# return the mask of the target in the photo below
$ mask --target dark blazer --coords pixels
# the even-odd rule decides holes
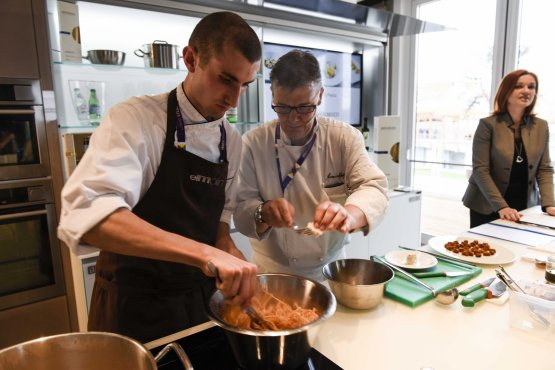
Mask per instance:
[[[514,140],[514,131],[510,128],[513,123],[508,113],[491,116],[480,120],[473,139],[473,153],[472,157],[473,169],[467,189],[462,199],[465,206],[477,212],[484,214],[489,214],[509,206],[503,197],[508,187],[515,149]],[[553,189],[553,172],[549,152],[549,134],[548,125],[545,120],[535,117],[527,117],[521,128],[522,140],[528,161],[528,195],[527,206],[531,207],[539,204],[543,207],[555,205]]]

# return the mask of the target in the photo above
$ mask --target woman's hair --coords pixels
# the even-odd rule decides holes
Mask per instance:
[[[280,57],[270,72],[270,76],[271,86],[277,85],[285,88],[292,91],[298,87],[308,85],[314,83],[321,86],[321,75],[320,66],[315,56],[311,52],[294,49]]]
[[[254,63],[261,60],[262,56],[262,49],[260,41],[257,35],[245,20],[237,14],[230,12],[216,12],[208,15],[201,19],[191,34],[189,41],[189,46],[198,53],[201,67],[206,65],[211,58],[214,57],[228,46],[238,50],[249,62]]]
[[[494,101],[494,110],[493,115],[496,115],[507,112],[508,99],[517,84],[519,78],[525,75],[530,75],[536,80],[536,92],[532,102],[529,106],[525,108],[525,115],[534,116],[533,111],[537,99],[539,82],[536,74],[523,69],[519,69],[509,73],[504,77],[499,86]]]

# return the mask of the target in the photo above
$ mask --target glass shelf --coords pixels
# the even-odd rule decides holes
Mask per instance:
[[[119,65],[102,64],[84,63],[65,61],[62,62],[58,61],[56,62],[52,62],[56,65],[65,66],[73,66],[79,68],[87,68],[109,73],[111,71],[116,72],[124,70],[130,70],[145,71],[149,73],[158,74],[171,74],[187,72],[187,69],[175,68],[168,68],[146,67],[139,66]]]

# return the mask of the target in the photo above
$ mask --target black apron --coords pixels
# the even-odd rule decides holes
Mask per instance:
[[[92,294],[88,330],[116,332],[136,339],[142,342],[147,342],[199,324],[207,321],[206,304],[215,287],[214,279],[208,277],[198,268],[183,264],[123,255],[101,251],[97,262],[95,282]],[[133,212],[142,219],[166,231],[214,246],[216,239],[216,232],[225,201],[225,188],[228,169],[225,134],[222,139],[220,163],[213,163],[174,146],[174,134],[176,127],[176,109],[177,105],[176,90],[172,90],[168,97],[167,132],[161,162],[152,184],[138,204],[133,208]]]

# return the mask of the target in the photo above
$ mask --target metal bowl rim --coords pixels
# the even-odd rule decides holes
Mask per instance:
[[[119,340],[123,340],[131,344],[137,348],[151,359],[152,363],[155,364],[154,359],[151,353],[143,344],[136,340],[130,337],[116,333],[109,332],[93,331],[86,332],[75,332],[65,333],[48,336],[41,337],[26,341],[1,349],[0,350],[0,355],[9,352],[19,347],[32,345],[36,343],[46,342],[47,341],[67,337],[111,337]]]
[[[341,285],[345,286],[354,287],[373,287],[386,284],[390,282],[395,276],[394,270],[385,265],[375,261],[357,258],[348,258],[344,259],[341,259],[330,262],[322,268],[322,272],[325,278],[330,282]],[[327,273],[326,268],[330,265],[337,262],[342,261],[347,261],[345,260],[360,261],[371,262],[375,264],[378,264],[391,272],[391,277],[383,282],[371,284],[354,284],[340,281],[333,278]]]

